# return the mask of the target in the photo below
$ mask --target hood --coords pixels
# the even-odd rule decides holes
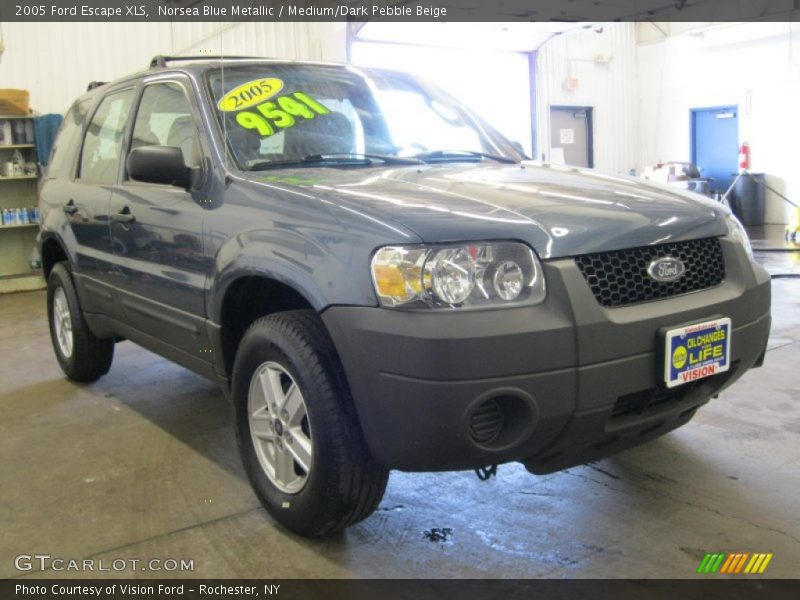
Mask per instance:
[[[591,170],[526,163],[516,165],[452,163],[444,166],[375,167],[362,169],[311,168],[247,173],[247,177],[258,182],[289,185],[330,205],[393,228],[402,227],[429,243],[499,239],[516,239],[529,243],[542,258],[552,258],[722,235],[726,234],[725,207],[699,195],[668,186],[651,184],[634,178],[605,174]]]

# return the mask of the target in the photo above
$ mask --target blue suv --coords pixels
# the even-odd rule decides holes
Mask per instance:
[[[363,520],[379,505],[391,469],[411,471],[474,469],[520,460],[533,473],[545,473],[604,457],[661,435],[690,421],[696,410],[764,358],[770,323],[770,278],[752,257],[747,234],[726,208],[696,195],[618,175],[533,162],[470,110],[434,86],[401,73],[336,65],[244,58],[155,58],[148,70],[111,83],[95,84],[69,108],[41,188],[41,248],[47,280],[49,321],[56,358],[69,379],[91,382],[109,371],[116,343],[127,339],[218,383],[232,403],[242,460],[256,495],[278,522],[301,535],[321,536]]]

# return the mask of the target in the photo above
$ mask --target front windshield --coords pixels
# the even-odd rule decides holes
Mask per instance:
[[[446,94],[405,74],[320,65],[266,64],[226,67],[209,71],[208,78],[215,108],[226,134],[229,146],[238,164],[245,169],[301,162],[305,159],[327,157],[418,158],[422,160],[478,160],[495,157],[517,162],[523,158],[509,142]]]

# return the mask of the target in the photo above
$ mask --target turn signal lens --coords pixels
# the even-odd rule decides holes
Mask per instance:
[[[420,248],[386,247],[379,250],[373,258],[372,263],[372,273],[376,291],[383,305],[390,306],[395,306],[411,302],[423,291],[422,266],[427,250]]]
[[[545,297],[545,283],[540,263],[534,252],[525,244],[513,242],[493,242],[445,246],[392,246],[379,249],[372,260],[372,278],[381,305],[389,307],[426,308],[492,308],[541,303]]]
[[[402,271],[397,266],[391,265],[377,265],[375,268],[375,277],[377,288],[382,295],[402,298],[410,292],[406,289]]]
[[[729,214],[727,219],[729,232],[732,238],[741,245],[742,245],[746,253],[752,261],[754,258],[753,251],[749,237],[744,227],[737,217],[732,214]]]

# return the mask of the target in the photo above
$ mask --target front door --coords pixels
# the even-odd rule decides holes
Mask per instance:
[[[590,168],[594,166],[592,142],[592,107],[577,107],[551,106],[550,113],[551,137],[551,155],[549,159],[550,163]]]
[[[121,185],[113,191],[110,209],[112,242],[123,321],[138,332],[170,348],[157,348],[188,367],[210,360],[205,325],[204,292],[207,262],[204,255],[202,233],[204,214],[201,190],[189,190],[171,185],[131,181],[125,173]],[[201,168],[202,154],[194,112],[182,78],[174,76],[169,80],[157,79],[145,82],[136,113],[129,149],[151,145],[177,146],[182,149],[186,165]]]
[[[738,106],[726,106],[722,107],[695,109],[691,110],[692,162],[696,164],[702,177],[710,179],[709,189],[716,191],[726,191],[738,169]]]

